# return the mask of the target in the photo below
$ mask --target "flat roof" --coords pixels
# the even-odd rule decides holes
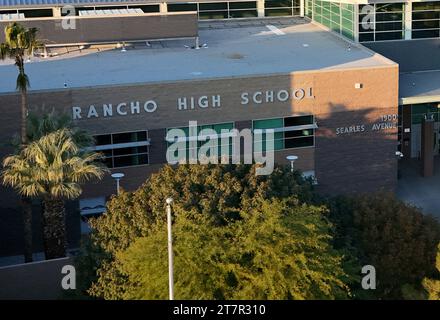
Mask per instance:
[[[440,70],[434,70],[432,71],[426,71],[407,73],[401,73],[399,77],[399,95],[401,104],[412,104],[421,103],[440,102]]]
[[[364,47],[350,42],[309,22],[305,19],[291,18],[289,19],[269,19],[247,21],[200,23],[200,44],[206,44],[205,48],[197,50],[187,47],[195,44],[193,40],[187,40],[152,42],[150,48],[143,44],[133,49],[129,48],[124,53],[119,50],[98,51],[94,49],[78,51],[46,59],[36,58],[25,66],[31,85],[30,90],[63,89],[65,82],[69,88],[75,88],[106,85],[145,83],[168,81],[205,79],[288,73],[296,71],[373,67],[396,64]],[[18,73],[12,61],[2,61],[0,65],[0,93],[15,92],[15,80]]]
[[[400,104],[428,103],[429,102],[440,102],[440,60],[437,58],[440,53],[440,39],[414,39],[403,41],[386,41],[371,43],[365,43],[364,45],[399,64],[399,90]]]
[[[399,71],[403,73],[416,72],[421,71],[440,70],[440,61],[438,57],[440,54],[440,39],[413,39],[411,40],[379,41],[375,42],[363,43],[363,45],[399,64]]]
[[[157,4],[161,1],[154,2],[147,0],[0,0],[0,9],[24,8],[27,7],[35,8],[42,7],[46,8],[51,7],[61,6],[68,5],[83,6],[98,5],[117,5],[138,4],[140,5],[152,3]]]

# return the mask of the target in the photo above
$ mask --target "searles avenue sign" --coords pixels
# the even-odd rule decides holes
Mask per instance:
[[[74,120],[104,117],[135,115],[143,113],[153,113],[157,110],[159,106],[157,102],[153,100],[142,101],[120,102],[115,104],[110,103],[99,105],[89,105],[88,107],[72,106],[72,117]],[[248,92],[242,92],[238,97],[241,105],[253,105],[268,104],[278,102],[286,102],[290,100],[294,100],[299,101],[305,99],[314,99],[313,91],[311,87],[308,88],[295,88],[288,90],[271,90]],[[176,99],[176,108],[180,111],[186,111],[199,109],[216,108],[220,108],[222,104],[221,94],[207,96],[206,95],[198,96],[180,97]]]

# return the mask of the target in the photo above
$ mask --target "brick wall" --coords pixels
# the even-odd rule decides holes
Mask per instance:
[[[196,37],[198,34],[197,14],[194,12],[190,13],[148,14],[137,15],[85,17],[75,17],[75,28],[63,28],[63,20],[59,18],[37,18],[28,20],[18,21],[23,25],[27,27],[35,27],[39,29],[38,37],[45,44],[50,45],[90,43],[132,41],[187,37]],[[0,22],[0,27],[2,31],[9,22]],[[4,41],[3,32],[0,36],[0,42]]]
[[[152,172],[156,172],[165,161],[166,147],[165,135],[166,129],[171,127],[188,126],[188,121],[196,119],[200,125],[234,121],[237,128],[250,128],[251,120],[307,114],[313,114],[318,125],[314,147],[279,151],[275,156],[276,162],[288,164],[284,156],[291,154],[300,156],[295,166],[304,171],[315,170],[321,192],[332,194],[373,191],[383,189],[394,190],[397,180],[397,173],[395,153],[397,149],[397,128],[374,130],[381,122],[381,115],[398,114],[398,69],[396,65],[382,67],[338,70],[324,70],[278,75],[257,76],[242,78],[212,79],[117,86],[30,92],[29,97],[30,108],[35,112],[53,111],[72,114],[72,107],[82,107],[82,118],[75,123],[93,134],[142,130],[148,130],[151,141],[150,150],[150,165],[113,170],[126,173],[120,185],[127,190],[133,190],[143,182]],[[242,104],[241,94],[246,91],[250,96],[253,92],[311,87],[314,97],[300,100],[291,99],[284,102]],[[111,117],[87,118],[88,106],[93,105],[99,110],[103,104],[112,104],[114,108],[121,102],[129,103],[136,100],[141,103],[153,99],[157,104],[157,110],[151,113],[143,112],[122,116],[115,113]],[[12,134],[19,132],[19,96],[15,94],[0,95],[0,113],[5,120],[0,128],[0,138],[6,142]],[[178,110],[178,99],[184,97],[217,96],[221,95],[221,106],[183,110]],[[116,188],[114,180],[107,175],[102,182],[85,185],[83,197],[91,197],[114,194]],[[16,203],[13,192],[2,188],[0,192],[1,210],[14,207]],[[338,128],[347,128],[364,125],[364,130],[360,132],[337,134]],[[0,158],[12,150],[5,147],[0,147]],[[355,83],[363,84],[361,89],[355,89]]]

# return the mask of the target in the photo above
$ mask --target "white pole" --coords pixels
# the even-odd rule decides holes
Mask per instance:
[[[117,195],[119,195],[120,191],[120,179],[124,177],[125,175],[122,173],[114,173],[110,176],[116,180],[116,187]]]
[[[172,237],[172,225],[171,206],[172,200],[173,199],[169,198],[166,200],[167,204],[167,214],[168,236],[168,250],[169,278],[169,300],[174,300],[174,286],[173,281],[174,283],[173,276],[173,258]]]

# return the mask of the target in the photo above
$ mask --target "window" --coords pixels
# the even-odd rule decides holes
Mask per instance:
[[[229,2],[229,17],[232,18],[247,18],[256,17],[258,16],[257,7],[257,2],[255,1],[249,1],[245,2]]]
[[[309,14],[313,16],[314,21],[318,22],[327,27],[333,31],[346,37],[352,40],[354,39],[354,6],[351,4],[347,4],[343,3],[322,1],[316,0],[313,4],[309,3],[308,6],[310,6],[312,12]]]
[[[160,12],[160,8],[159,5],[138,5],[134,6],[128,6],[128,8],[137,8],[141,9],[144,13],[149,13]]]
[[[314,146],[314,140],[315,130],[317,127],[313,115],[307,115],[303,116],[298,116],[292,117],[257,120],[253,120],[253,125],[254,135],[256,129],[274,129],[274,150],[278,150],[295,148],[310,147]],[[260,152],[262,147],[264,152],[266,149],[266,135],[263,130],[260,141],[257,137],[254,137],[254,149]]]
[[[235,2],[211,2],[189,3],[168,3],[168,12],[189,11],[198,11],[198,16],[200,20],[220,19],[237,18],[249,18],[258,16],[257,7],[257,1],[241,1]]]
[[[95,147],[89,149],[92,150],[103,153],[104,157],[104,163],[110,168],[127,167],[129,166],[144,165],[149,163],[149,146],[148,131],[138,131],[136,132],[131,132],[108,134],[94,136],[95,140]]]
[[[198,154],[200,147],[209,141],[209,137],[208,139],[200,141],[194,137],[198,137],[203,129],[211,129],[215,131],[218,136],[218,141],[217,139],[218,147],[218,155],[222,156],[225,153],[221,152],[225,145],[223,139],[220,139],[222,134],[222,130],[230,130],[234,129],[234,125],[233,121],[228,123],[209,124],[197,126],[196,131],[196,136],[190,136],[189,127],[171,128],[168,129],[167,132],[173,129],[180,129],[184,131],[185,135],[185,141],[182,142],[186,150],[186,159],[190,159],[190,154],[193,155],[192,158]],[[232,136],[229,136],[226,146],[229,146],[229,152],[228,156],[232,156]],[[168,158],[178,158],[177,150],[176,150],[174,155]],[[190,143],[190,140],[194,141],[196,139],[196,147],[194,148],[191,146],[195,143]],[[176,142],[174,141],[168,141],[168,146]],[[207,156],[211,156],[208,152]],[[222,137],[225,138],[225,136]]]
[[[440,2],[421,2],[419,3],[412,3],[412,38],[439,38],[440,22]]]
[[[300,1],[298,0],[265,0],[265,16],[285,16],[300,15]]]
[[[180,12],[197,11],[197,4],[195,3],[169,3],[167,4],[168,12]]]
[[[404,39],[404,7],[403,3],[384,3],[386,4],[381,4],[359,5],[359,42],[374,41],[393,40]],[[373,15],[371,19],[369,13]]]
[[[33,18],[48,17],[52,17],[53,15],[52,9],[26,9],[24,10],[18,10],[19,13],[23,13],[26,19],[27,18]]]
[[[305,3],[305,15],[311,19],[312,19],[313,15],[313,0],[306,0]]]
[[[199,6],[199,19],[227,19],[228,17],[228,3],[226,2],[218,2],[213,3],[200,3]]]
[[[418,104],[412,105],[411,112],[412,124],[419,124],[421,123],[423,118],[426,116],[430,117],[432,114],[434,117],[435,121],[439,121],[439,111],[438,107],[436,103],[428,103],[426,104]]]

